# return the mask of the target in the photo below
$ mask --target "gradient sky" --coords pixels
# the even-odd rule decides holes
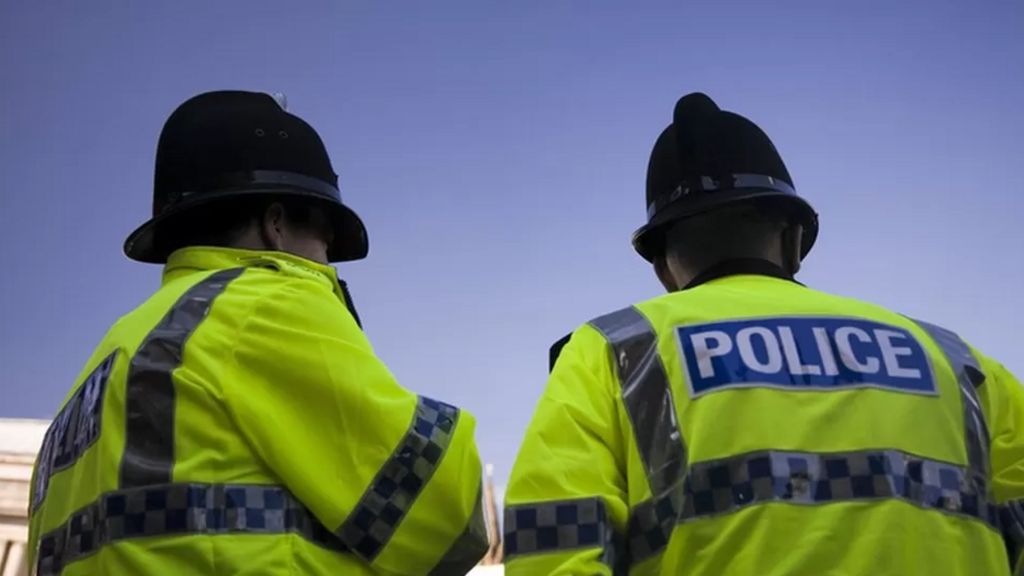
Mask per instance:
[[[644,219],[643,189],[648,152],[680,95],[698,89],[761,125],[780,148],[799,189],[821,212],[822,235],[800,278],[816,288],[863,298],[952,328],[1024,376],[1024,305],[1019,292],[1024,283],[1024,6],[1018,1],[617,2],[487,1],[398,3],[217,1],[139,2],[1,0],[0,16],[0,417],[50,417],[107,327],[158,288],[160,268],[130,262],[120,254],[123,239],[149,212],[155,142],[164,119],[178,103],[198,92],[227,88],[285,92],[290,110],[314,124],[328,144],[346,201],[361,213],[371,232],[371,257],[343,267],[376,350],[406,387],[465,407],[479,416],[479,447],[500,478],[507,475],[529,416],[545,382],[548,344],[590,318],[661,292],[652,272],[630,247],[629,236]]]

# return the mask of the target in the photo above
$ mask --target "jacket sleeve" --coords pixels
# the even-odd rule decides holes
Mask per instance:
[[[998,363],[976,353],[981,359],[986,379],[979,391],[990,429],[991,446],[992,488],[998,504],[1011,565],[1018,576],[1024,576],[1024,387],[1005,367]]]
[[[226,404],[244,438],[284,485],[352,552],[383,574],[465,574],[488,549],[480,503],[481,469],[473,435],[475,423],[471,415],[445,403],[413,394],[399,385],[373,351],[350,313],[329,289],[311,280],[290,280],[258,302],[242,328],[223,387]]]
[[[613,373],[605,339],[589,325],[576,330],[558,358],[528,429],[513,469],[506,495],[505,526],[506,573],[510,576],[530,575],[613,574],[615,565],[622,560],[619,535],[624,533],[627,515],[624,438],[621,431],[617,381]]]

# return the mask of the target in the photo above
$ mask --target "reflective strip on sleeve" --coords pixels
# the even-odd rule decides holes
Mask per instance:
[[[244,267],[215,272],[186,291],[171,308],[155,328],[147,335],[131,360],[128,373],[125,395],[126,437],[120,472],[120,486],[124,488],[171,483],[174,461],[174,426],[176,397],[172,373],[182,362],[184,348],[188,339],[207,315],[215,298],[225,290],[228,284],[244,272]]]
[[[476,504],[464,531],[455,541],[431,572],[429,576],[443,576],[468,573],[489,550],[489,540],[483,512],[483,493],[482,484],[477,495]]]
[[[517,556],[544,553],[558,553],[590,548],[602,548],[602,562],[613,567],[622,559],[621,552],[617,549],[614,531],[608,521],[604,502],[599,497],[582,499],[510,506],[505,508],[504,535],[505,556],[507,561]]]
[[[133,488],[107,493],[91,504],[73,513],[63,525],[41,537],[37,555],[37,573],[42,576],[59,574],[68,564],[87,557],[107,545],[129,539],[160,536],[236,534],[240,533],[273,534],[296,533],[313,543],[337,552],[347,551],[339,539],[325,527],[286,489],[278,486],[181,483]]]
[[[988,447],[990,438],[976,389],[984,383],[985,377],[977,360],[966,343],[955,333],[924,321],[914,320],[919,326],[927,332],[942,350],[952,367],[960,388],[964,411],[965,437],[968,466],[978,474],[975,481],[980,482],[979,487],[986,487],[990,476],[989,452]]]
[[[420,396],[410,428],[390,458],[383,466],[353,511],[336,532],[349,548],[368,562],[372,561],[386,545],[426,484],[440,463],[448,447],[457,424],[459,410],[453,406]]]
[[[590,324],[604,335],[610,345],[620,382],[623,401],[630,418],[640,455],[645,467],[652,494],[656,497],[663,496],[681,483],[686,465],[686,451],[678,425],[668,377],[659,352],[657,335],[647,318],[634,307],[629,307],[593,320]]]
[[[592,320],[591,325],[604,335],[610,346],[621,386],[623,402],[629,416],[653,497],[636,508],[631,516],[626,542],[630,563],[654,555],[664,548],[678,519],[682,502],[687,457],[685,445],[679,428],[667,373],[658,350],[656,333],[647,318],[633,306]]]

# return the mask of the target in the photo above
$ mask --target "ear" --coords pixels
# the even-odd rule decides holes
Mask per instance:
[[[265,209],[260,224],[260,229],[262,238],[265,244],[274,251],[283,251],[284,247],[285,214],[283,206],[279,202],[274,202]]]
[[[670,270],[664,252],[653,258],[653,263],[656,274],[663,287],[669,292],[674,292],[680,290]]]
[[[799,271],[801,267],[803,226],[799,224],[794,223],[787,226],[782,232],[781,244],[783,268],[791,274],[795,276]]]

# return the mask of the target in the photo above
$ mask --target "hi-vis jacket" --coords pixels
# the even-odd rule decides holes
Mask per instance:
[[[481,469],[473,438],[474,418],[453,406],[411,393],[395,382],[344,305],[334,269],[285,254],[191,247],[171,255],[161,289],[140,307],[116,323],[95,351],[47,433],[35,469],[31,492],[30,549],[39,574],[297,574],[465,574],[487,549],[480,502]]]
[[[643,575],[869,575],[990,576],[1024,572],[1021,556],[1024,486],[1024,389],[1002,366],[976,352],[950,331],[867,304],[818,292],[781,278],[735,274],[605,315],[576,330],[555,365],[516,462],[506,496],[506,572],[509,576],[618,574]]]

